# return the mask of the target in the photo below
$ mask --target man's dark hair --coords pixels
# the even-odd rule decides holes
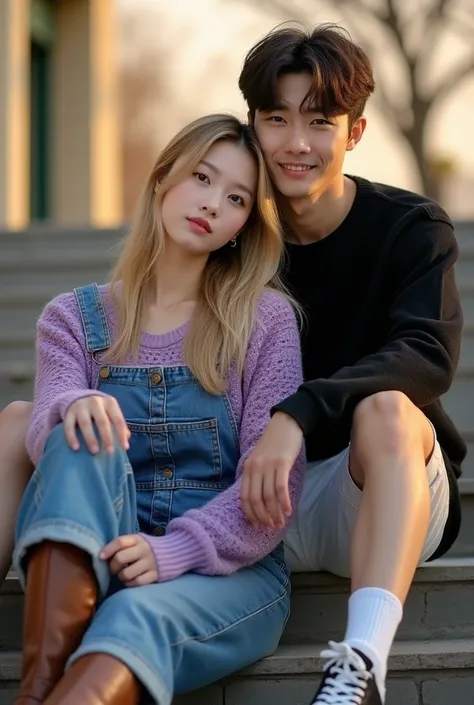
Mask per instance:
[[[311,30],[299,25],[279,25],[252,47],[246,56],[239,80],[239,87],[248,105],[253,120],[256,110],[273,110],[278,104],[277,82],[282,75],[290,73],[307,74],[312,77],[312,85],[300,108],[308,107],[316,108],[328,117],[347,114],[349,118],[349,128],[363,113],[366,102],[375,87],[371,63],[366,53],[353,42],[348,32],[335,24],[322,24]]]

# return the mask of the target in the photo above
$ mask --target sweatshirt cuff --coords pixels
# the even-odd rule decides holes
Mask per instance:
[[[206,569],[208,553],[199,541],[191,534],[184,531],[176,530],[171,533],[161,537],[155,537],[142,533],[140,534],[150,546],[154,555],[158,570],[158,582],[164,582],[174,579],[187,572]]]
[[[300,389],[292,395],[288,397],[271,409],[271,415],[279,411],[284,413],[293,418],[301,428],[305,437],[313,431],[317,424],[317,415],[313,399],[309,393],[302,386]]]

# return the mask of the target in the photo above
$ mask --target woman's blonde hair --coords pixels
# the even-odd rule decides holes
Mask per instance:
[[[258,169],[258,184],[254,206],[234,248],[225,246],[211,253],[202,276],[200,294],[184,344],[183,359],[203,387],[212,394],[225,391],[227,374],[233,362],[242,373],[259,298],[266,287],[284,291],[279,275],[283,249],[283,236],[271,183],[264,162],[263,156],[252,127],[229,115],[217,114],[200,118],[182,129],[162,151],[152,171],[140,200],[137,214],[112,273],[110,290],[118,311],[117,337],[109,353],[111,359],[118,361],[137,356],[146,307],[153,300],[156,266],[164,250],[165,234],[159,208],[167,191],[193,172],[215,142],[227,140],[244,147],[253,155]]]

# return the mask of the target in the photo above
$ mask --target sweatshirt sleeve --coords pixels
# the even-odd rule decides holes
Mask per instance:
[[[400,232],[392,244],[387,272],[394,292],[388,314],[388,330],[386,344],[379,350],[362,358],[353,366],[344,367],[328,379],[321,378],[305,382],[297,392],[276,405],[273,410],[285,412],[298,422],[306,436],[314,431],[323,433],[329,431],[332,425],[349,421],[356,406],[363,399],[381,391],[396,390],[402,392],[419,408],[425,407],[444,394],[451,386],[459,358],[463,318],[459,295],[455,282],[454,265],[458,255],[458,248],[452,225],[449,221],[425,218]]]
[[[171,521],[163,538],[143,535],[152,548],[157,563],[160,581],[173,579],[190,570],[209,575],[223,575],[230,574],[243,567],[254,563],[270,553],[282,540],[286,529],[271,530],[261,527],[253,528],[242,508],[240,499],[241,479],[244,463],[269,422],[271,407],[284,396],[295,392],[302,380],[302,371],[299,333],[294,313],[289,303],[278,294],[277,310],[271,321],[264,321],[266,329],[259,340],[254,339],[250,344],[243,381],[244,393],[244,404],[240,432],[240,455],[235,483],[201,508],[188,511],[182,516]],[[305,460],[303,450],[291,471],[289,488],[292,506],[296,507],[301,491]]]
[[[91,359],[87,351],[81,320],[74,293],[59,296],[47,305],[38,321],[36,343],[36,371],[33,413],[26,439],[26,449],[33,463],[37,464],[41,457],[46,440],[53,427],[62,421],[69,406],[78,399],[90,395],[104,395],[96,390],[91,389],[92,366]]]

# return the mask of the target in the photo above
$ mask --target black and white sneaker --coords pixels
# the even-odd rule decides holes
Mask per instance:
[[[329,648],[321,653],[322,657],[328,659],[324,669],[324,675],[320,687],[312,701],[312,705],[382,705],[382,700],[376,682],[372,664],[368,658],[357,650],[353,649],[346,643],[329,642]]]

